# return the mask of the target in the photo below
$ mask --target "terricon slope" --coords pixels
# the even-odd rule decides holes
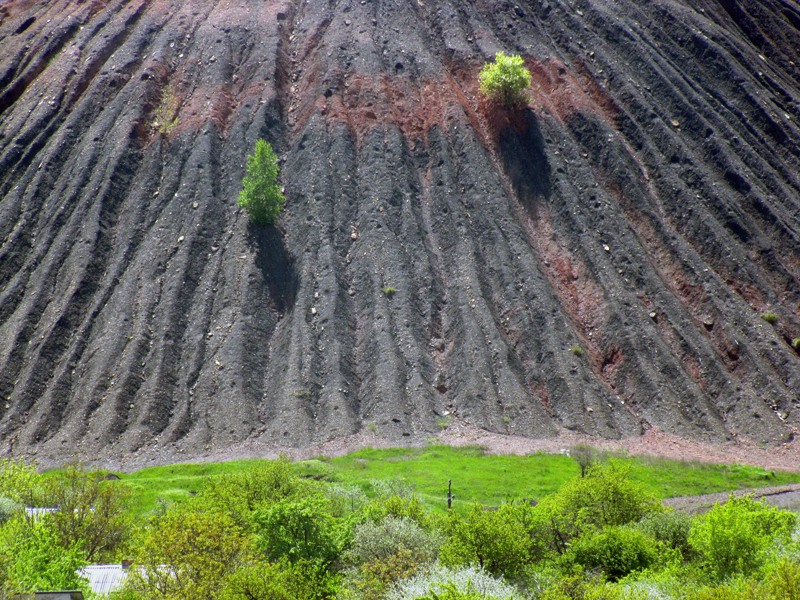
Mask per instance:
[[[197,454],[248,439],[299,447],[366,429],[396,441],[425,438],[450,415],[492,431],[546,437],[565,429],[607,437],[637,435],[652,427],[692,439],[780,442],[800,426],[800,358],[790,343],[800,335],[800,6],[795,0],[283,0],[2,0],[0,12],[0,451],[103,457],[155,444]],[[262,136],[280,153],[287,206],[278,228],[251,226],[235,204],[248,154]],[[529,108],[510,114],[486,104],[476,90],[478,69],[499,50],[524,55],[534,77]],[[759,317],[766,310],[778,315],[774,325]]]

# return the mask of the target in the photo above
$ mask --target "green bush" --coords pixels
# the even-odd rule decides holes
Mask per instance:
[[[312,484],[298,477],[288,459],[283,456],[277,460],[268,462],[255,469],[239,473],[226,474],[211,478],[206,481],[193,504],[199,509],[211,509],[225,512],[243,528],[249,528],[252,524],[250,517],[255,510],[268,504],[289,498],[295,498],[310,494],[312,490]]]
[[[411,519],[425,529],[429,528],[431,524],[431,520],[418,496],[414,495],[407,495],[393,494],[386,496],[381,496],[365,505],[362,512],[365,518],[378,523],[388,516]]]
[[[284,561],[273,563],[254,561],[238,568],[226,578],[223,588],[217,600],[314,600],[328,595],[324,592],[329,585],[328,577],[315,566],[301,562],[293,564]]]
[[[647,516],[637,523],[634,527],[655,539],[680,552],[687,559],[691,553],[691,547],[688,542],[692,521],[690,516],[684,512],[676,510],[668,510],[662,513],[657,513]]]
[[[77,570],[87,564],[84,559],[80,541],[75,541],[66,547],[61,546],[58,535],[49,516],[35,521],[29,520],[22,513],[13,517],[0,528],[0,598],[14,597],[18,594],[53,589],[77,589],[86,585],[86,581],[77,575]]]
[[[477,504],[471,507],[466,518],[453,517],[450,536],[441,549],[440,558],[443,564],[450,566],[475,565],[496,576],[515,577],[522,571],[536,553],[529,528],[531,506],[525,504],[504,504],[496,511],[487,511]]]
[[[343,558],[346,562],[354,565],[383,560],[395,554],[400,550],[412,551],[420,561],[434,561],[442,543],[441,536],[437,533],[429,533],[424,530],[414,521],[406,517],[387,516],[379,524],[369,520],[356,526],[350,547],[345,553]]]
[[[0,459],[0,495],[29,506],[36,506],[43,500],[42,496],[43,478],[36,470],[35,464],[29,463],[23,458],[17,459]]]
[[[574,541],[564,558],[566,564],[577,564],[588,570],[594,571],[599,570],[611,581],[616,581],[634,572],[647,569],[654,565],[659,557],[659,545],[653,538],[638,530],[628,527],[608,527],[601,531],[590,533]]]
[[[796,515],[755,501],[750,497],[731,498],[724,505],[717,504],[704,517],[694,521],[688,542],[698,553],[702,564],[709,574],[718,581],[737,574],[750,575],[763,566],[767,557],[767,551],[776,539],[788,538],[796,523]]]
[[[428,564],[429,557],[418,550],[401,549],[389,556],[364,563],[348,570],[344,574],[344,579],[336,598],[343,600],[381,600],[392,585],[401,580],[412,577],[423,565]]]
[[[24,505],[17,501],[11,498],[0,496],[0,526],[7,521],[13,516],[24,508]]]
[[[605,581],[600,577],[592,577],[586,578],[576,574],[570,574],[557,579],[537,596],[537,600],[649,600],[650,596],[623,593],[619,587]],[[661,596],[652,596],[652,598],[661,598]]]
[[[285,200],[278,182],[278,170],[277,158],[271,146],[264,139],[259,139],[256,144],[254,154],[247,157],[247,173],[242,182],[243,187],[238,198],[238,205],[247,211],[252,221],[258,224],[274,224],[278,217]]]
[[[760,317],[765,321],[770,324],[774,325],[778,320],[778,315],[773,312],[769,311],[761,314]]]
[[[796,562],[786,559],[780,559],[777,563],[771,566],[764,584],[765,590],[769,598],[780,598],[783,600],[800,600],[800,565]]]
[[[285,558],[294,563],[300,560],[305,560],[327,565],[339,556],[341,549],[340,532],[335,519],[329,514],[323,498],[316,496],[297,499],[287,499],[256,511],[253,517],[258,538],[257,544],[265,553],[267,558],[274,561]]]
[[[500,102],[508,107],[527,103],[526,90],[530,87],[532,79],[530,72],[524,65],[523,59],[518,55],[507,56],[502,52],[498,52],[495,57],[495,61],[484,66],[479,75],[480,90],[491,100]]]
[[[48,501],[60,509],[51,515],[53,528],[57,535],[59,544],[65,549],[79,543],[87,562],[112,559],[118,549],[125,545],[133,525],[129,512],[130,490],[122,481],[106,481],[107,473],[99,471],[88,471],[76,466],[70,466],[56,476],[48,478],[44,487]]]
[[[224,587],[225,578],[253,554],[250,540],[243,530],[228,516],[221,512],[194,512],[181,507],[173,507],[162,516],[152,521],[135,556],[135,561],[141,568],[130,571],[127,584],[131,590],[150,600],[178,600],[188,598],[217,598]]]
[[[658,498],[628,478],[628,468],[611,460],[607,465],[596,465],[588,469],[585,476],[574,479],[566,484],[555,494],[544,499],[534,510],[535,536],[552,550],[560,554],[566,551],[570,540],[589,530],[637,522],[645,516],[658,513],[664,510]]]

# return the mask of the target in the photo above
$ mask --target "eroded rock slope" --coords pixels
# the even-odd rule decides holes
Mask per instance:
[[[279,446],[302,446],[367,429],[394,441],[425,439],[454,417],[496,432],[548,437],[566,429],[607,437],[637,435],[650,428],[708,442],[744,438],[772,443],[790,438],[800,424],[800,359],[791,342],[800,335],[800,5],[793,0],[191,0],[4,0],[0,13],[0,451],[54,456],[116,456],[152,445],[198,454],[252,438]],[[279,227],[254,228],[235,204],[248,154],[261,136],[282,155],[282,179],[288,201]],[[512,113],[490,106],[477,93],[477,72],[499,50],[523,55],[534,76],[529,107]],[[774,325],[759,315],[774,312]]]

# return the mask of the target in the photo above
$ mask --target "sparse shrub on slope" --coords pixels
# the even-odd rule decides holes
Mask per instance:
[[[502,52],[498,52],[493,63],[486,64],[479,74],[480,91],[491,100],[499,102],[508,107],[526,104],[528,100],[526,90],[530,87],[532,79],[530,72],[524,65],[523,59],[518,55],[506,55]]]
[[[277,158],[270,144],[260,138],[256,144],[254,154],[247,157],[247,174],[244,178],[242,184],[243,188],[238,199],[238,205],[247,211],[252,221],[258,224],[274,224],[278,217],[285,200],[278,182],[278,170]]]

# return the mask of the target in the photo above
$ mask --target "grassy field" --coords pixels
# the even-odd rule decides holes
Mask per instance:
[[[452,448],[441,445],[415,449],[364,450],[336,458],[325,457],[294,463],[299,475],[345,486],[358,486],[370,495],[377,482],[403,483],[411,486],[431,508],[445,510],[447,483],[451,479],[456,507],[476,502],[486,505],[498,505],[506,500],[524,497],[538,499],[557,490],[563,483],[579,474],[577,463],[567,455],[537,454],[525,456],[486,455],[481,448]],[[713,465],[634,457],[616,457],[630,468],[630,476],[662,498],[720,492],[800,482],[800,473],[769,472],[759,468],[739,465]],[[182,464],[148,468],[121,477],[134,491],[134,510],[141,515],[151,513],[162,502],[180,501],[198,492],[209,477],[255,469],[265,461],[255,459],[216,463]]]

